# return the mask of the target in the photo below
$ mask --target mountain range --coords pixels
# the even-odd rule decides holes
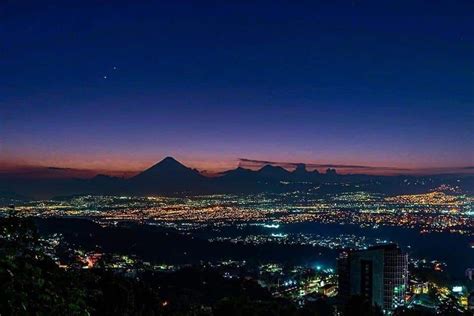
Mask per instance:
[[[298,164],[294,171],[289,171],[281,167],[268,164],[258,170],[252,170],[239,167],[225,172],[216,177],[207,177],[201,174],[198,170],[187,167],[171,157],[166,158],[147,169],[128,179],[103,175],[98,175],[89,179],[22,179],[7,177],[0,177],[0,199],[3,195],[10,196],[27,196],[37,198],[48,198],[60,195],[91,194],[161,195],[183,195],[227,193],[286,192],[306,190],[317,190],[322,194],[346,191],[357,191],[361,190],[391,194],[408,193],[418,193],[432,190],[444,184],[468,193],[474,192],[474,175],[466,175],[402,176],[346,175],[338,174],[335,169],[327,169],[325,173],[306,170],[305,164]]]

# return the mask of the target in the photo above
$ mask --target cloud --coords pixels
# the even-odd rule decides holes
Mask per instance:
[[[453,173],[454,174],[471,174],[474,170],[474,166],[448,167],[406,168],[382,166],[355,165],[351,164],[329,164],[305,163],[308,170],[334,168],[343,173],[359,173],[389,175],[413,174],[414,175],[445,174]],[[280,166],[286,169],[294,169],[298,165],[302,163],[298,162],[288,162],[276,161],[260,160],[244,158],[238,158],[240,167],[252,169],[258,169],[266,165]]]
[[[113,171],[89,169],[85,169],[65,167],[45,166],[19,165],[4,165],[0,164],[0,178],[29,178],[33,179],[70,178],[91,178],[99,174],[105,174],[113,176],[128,177],[135,174],[137,172],[123,171]]]
[[[48,170],[57,171],[68,171],[81,170],[79,169],[70,168],[56,167],[44,167]]]
[[[390,167],[376,166],[358,165],[342,164],[324,164],[308,163],[304,163],[308,169],[330,168],[360,170],[383,171],[407,171],[412,170],[405,168]],[[291,169],[302,163],[298,162],[281,162],[261,160],[250,159],[244,158],[239,158],[239,163],[242,167],[246,166],[251,167],[262,167],[265,165],[272,165],[279,166],[290,169]]]

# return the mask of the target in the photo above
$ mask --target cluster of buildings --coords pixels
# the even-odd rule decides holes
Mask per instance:
[[[231,194],[200,196],[180,198],[170,197],[85,196],[80,196],[60,200],[23,202],[14,206],[18,214],[43,217],[72,216],[89,217],[102,222],[128,221],[169,223],[186,221],[187,222],[207,224],[271,222],[291,223],[313,222],[335,224],[354,224],[366,227],[391,226],[398,226],[410,228],[419,228],[424,232],[446,232],[471,235],[474,222],[472,214],[473,197],[459,194],[451,195],[440,192],[432,192],[423,194],[403,195],[390,197],[363,191],[335,194],[329,197],[312,192],[306,193],[301,192],[293,194],[263,194],[235,195]],[[0,214],[11,210],[0,206]]]
[[[439,314],[443,308],[452,308],[461,312],[468,310],[474,311],[474,293],[470,293],[473,288],[465,285],[443,286],[419,277],[412,272],[420,269],[429,270],[439,273],[443,272],[444,263],[436,261],[410,260],[408,256],[396,243],[385,243],[372,246],[342,251],[337,261],[337,272],[328,267],[317,266],[313,268],[275,263],[250,265],[245,261],[224,260],[215,262],[201,263],[202,267],[212,269],[220,273],[227,279],[251,278],[257,280],[260,285],[268,289],[274,296],[288,298],[302,305],[309,301],[324,298],[336,306],[344,306],[352,297],[357,296],[374,306],[378,306],[386,315],[390,315],[398,308],[430,311]],[[135,256],[102,253],[97,251],[85,251],[68,244],[60,234],[54,234],[46,238],[41,238],[44,252],[56,261],[60,267],[68,269],[87,269],[101,267],[134,278],[138,277],[145,271],[168,273],[179,270],[187,265],[170,265],[147,262]],[[466,269],[466,282],[473,280],[473,270]],[[61,258],[57,256],[58,248],[65,248],[59,252],[63,254]]]
[[[357,249],[369,247],[370,245],[388,243],[388,240],[380,238],[374,238],[352,234],[324,235],[309,233],[274,233],[270,234],[253,234],[233,236],[220,236],[207,238],[209,242],[230,242],[235,244],[252,245],[261,245],[270,243],[288,245],[302,245],[317,246],[332,249],[345,249],[349,248],[353,249]]]
[[[18,215],[45,217],[87,217],[105,226],[113,226],[123,222],[135,222],[175,229],[184,235],[201,234],[208,242],[224,242],[256,246],[269,243],[281,245],[310,245],[335,250],[347,248],[359,250],[343,251],[338,260],[337,274],[332,271],[318,271],[313,275],[308,275],[305,270],[280,271],[278,266],[270,265],[253,272],[246,263],[219,264],[210,268],[222,270],[224,277],[231,279],[249,275],[255,278],[272,293],[298,300],[318,294],[338,299],[338,303],[343,304],[356,294],[389,314],[399,307],[436,309],[451,300],[453,305],[474,311],[474,295],[470,294],[473,288],[458,286],[441,287],[434,283],[418,281],[411,275],[409,280],[408,267],[419,269],[428,268],[438,273],[447,270],[444,262],[409,259],[399,246],[388,240],[351,233],[323,234],[286,230],[266,232],[267,229],[276,229],[289,223],[355,224],[361,227],[379,228],[385,226],[393,226],[414,229],[423,233],[441,232],[459,235],[474,236],[473,197],[459,194],[446,194],[442,192],[393,196],[357,191],[324,196],[299,193],[243,195],[220,195],[179,198],[161,197],[83,196],[57,200],[25,202],[12,208],[0,206],[0,217],[14,210]],[[155,265],[130,256],[111,255],[104,257],[98,253],[69,249],[70,260],[63,267],[92,268],[105,261],[105,268],[135,276],[139,270],[170,272],[177,270],[179,266]],[[60,235],[52,235],[44,251],[59,263],[55,249],[65,244]],[[467,269],[465,278],[474,281],[474,270]],[[229,233],[231,228],[238,232]]]

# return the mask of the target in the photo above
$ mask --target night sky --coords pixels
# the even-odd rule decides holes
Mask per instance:
[[[240,158],[285,162],[304,162],[318,164],[339,164],[452,171],[474,164],[474,1],[286,1],[218,1],[214,2],[156,1],[33,1],[0,1],[0,161],[5,169],[23,166],[49,166],[117,172],[143,169],[166,156],[173,156],[191,166],[211,172],[237,166]]]

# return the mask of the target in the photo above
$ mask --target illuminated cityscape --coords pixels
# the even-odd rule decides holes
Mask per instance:
[[[41,243],[45,253],[63,269],[95,269],[101,267],[127,277],[140,278],[149,273],[171,274],[192,267],[218,272],[225,280],[254,279],[275,298],[285,298],[301,306],[324,297],[333,299],[330,303],[337,312],[351,296],[360,292],[348,289],[351,282],[347,268],[341,268],[341,258],[336,264],[336,258],[355,251],[361,254],[365,251],[395,244],[400,245],[406,253],[405,266],[399,269],[402,282],[396,282],[397,299],[393,301],[392,296],[383,301],[378,295],[372,302],[389,314],[398,308],[417,310],[429,309],[436,314],[447,308],[462,311],[468,308],[470,280],[463,275],[471,266],[468,258],[472,258],[472,238],[474,234],[473,199],[471,195],[450,190],[448,185],[436,191],[420,194],[389,195],[359,191],[322,195],[312,190],[286,193],[224,194],[178,197],[160,196],[141,197],[137,196],[85,195],[33,201],[10,200],[0,208],[2,217],[37,218],[42,236]],[[97,240],[92,244],[63,228],[57,229],[47,221],[90,220],[98,225],[89,233],[90,239],[101,230],[118,229],[137,229],[135,225],[150,227],[158,234],[171,234],[194,241],[206,243],[213,249],[227,248],[231,251],[212,250],[213,255],[196,253],[194,246],[182,247],[178,256],[158,259],[146,251],[128,253],[110,251],[105,240]],[[451,256],[433,250],[421,251],[434,240],[435,235],[446,240],[452,238],[462,252]],[[260,254],[252,260],[247,256],[253,246]],[[374,282],[363,294],[381,287]],[[376,283],[382,272],[369,278]],[[458,255],[467,259],[459,261]],[[348,281],[341,281],[344,274]]]
[[[474,315],[474,1],[379,1],[220,1],[122,0],[116,1],[0,0],[0,107],[0,316],[462,316]]]
[[[93,196],[89,195],[74,197],[68,199],[37,201],[15,204],[14,211],[23,216],[53,217],[57,216],[94,218],[97,222],[112,223],[118,221],[128,221],[151,222],[175,226],[184,222],[190,225],[217,225],[251,223],[265,223],[286,224],[308,222],[331,224],[353,224],[363,227],[396,226],[419,229],[421,233],[438,232],[445,232],[468,235],[473,235],[474,219],[474,197],[464,194],[452,196],[442,192],[432,192],[424,194],[387,197],[362,191],[325,196],[302,192],[283,194],[226,195],[191,196],[183,198],[166,197]],[[1,211],[8,214],[9,206],[4,206]]]

